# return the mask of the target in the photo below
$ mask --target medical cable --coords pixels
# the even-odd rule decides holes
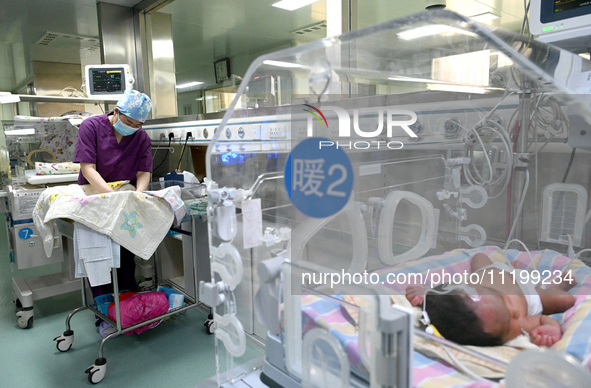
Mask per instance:
[[[587,252],[591,252],[591,248],[587,248],[583,249],[576,253],[575,257],[577,258],[580,257],[581,254]]]
[[[531,2],[526,0],[524,0],[524,16],[521,27],[520,34],[520,35],[524,35],[526,25],[528,30],[528,34],[531,35],[529,31],[530,26],[529,25],[529,13]]]
[[[503,96],[503,97],[480,121],[479,123],[483,123],[491,118],[492,116],[503,102],[512,95],[516,93],[517,92],[511,92]]]
[[[484,187],[494,187],[503,181],[502,189],[495,195],[490,194],[489,198],[494,199],[503,193],[509,184],[510,178],[510,168],[505,168],[501,174],[495,179],[493,179],[494,175],[493,167],[481,137],[477,130],[473,127],[469,132],[474,132],[475,136],[482,148],[484,157],[488,165],[490,177],[489,179],[484,179],[474,164],[474,145],[466,145],[465,151],[465,155],[471,158],[471,164],[462,166],[467,181],[472,185],[476,185]],[[493,120],[488,120],[485,122],[489,125],[485,128],[495,133],[501,140],[506,150],[507,161],[506,166],[512,166],[513,162],[513,153],[510,146],[511,142],[505,130],[502,125]],[[470,167],[475,170],[473,174]]]
[[[81,91],[71,86],[67,86],[60,91],[59,96],[64,97],[78,97],[87,98],[87,94],[83,91]],[[69,92],[69,95],[65,96],[64,95],[65,92]]]
[[[534,139],[539,138],[543,138],[547,139],[546,143],[543,147],[556,136],[565,132],[569,124],[568,118],[564,114],[561,109],[559,102],[552,96],[546,96],[542,93],[537,99],[530,116],[530,126],[528,129],[529,136]],[[550,107],[550,111],[541,105],[544,103]],[[551,115],[548,117],[544,117],[544,112]],[[528,148],[532,146],[533,141],[528,144]]]
[[[503,97],[476,125],[471,128],[468,132],[474,132],[475,135],[482,148],[486,161],[488,165],[490,174],[490,178],[484,183],[488,184],[492,181],[493,173],[493,168],[480,135],[476,128],[481,129],[489,129],[494,131],[497,135],[501,136],[506,131],[499,123],[494,120],[490,119],[492,116],[503,102],[512,95],[516,92],[510,92]],[[484,179],[475,167],[475,172],[479,180],[484,181]],[[500,129],[501,133],[495,131],[490,125],[497,126],[497,129]],[[473,161],[473,146],[470,153],[471,159]]]
[[[453,365],[457,367],[462,372],[479,381],[492,381],[485,378],[471,371],[465,366],[451,353],[447,347],[443,346],[443,348],[446,353],[451,360]]]
[[[485,185],[489,184],[492,180],[493,174],[492,175],[493,168],[487,153],[486,148],[479,133],[473,127],[472,130],[473,131],[482,148],[490,173],[490,178],[487,180],[485,180],[475,167],[475,173],[478,179]],[[473,160],[473,146],[469,146],[469,150],[470,152],[469,156],[471,161]]]
[[[156,168],[153,168],[153,171],[156,171],[158,168],[162,166],[162,165],[166,160],[168,156],[171,144],[171,139],[169,136],[169,140],[165,155],[163,159],[160,163]],[[157,153],[157,150],[156,151]]]
[[[505,258],[505,260],[509,265],[513,266],[513,263],[510,262],[507,257],[507,252],[508,248],[511,243],[516,242],[518,243],[524,248],[528,255],[530,260],[530,264],[536,269],[537,267],[534,262],[533,257],[530,251],[522,240],[516,239],[512,239],[508,241],[507,241],[503,249]]]
[[[187,143],[188,140],[191,136],[190,132],[186,134],[186,136],[185,141],[182,147],[181,153],[179,159],[178,168],[177,166],[177,171],[180,171],[182,160]]]
[[[562,183],[565,183],[570,171],[575,155],[576,151],[576,148],[573,148],[570,157],[565,173],[562,179]]]
[[[427,333],[417,328],[415,328],[413,333],[425,340],[430,341],[468,355],[472,357],[480,359],[486,362],[494,364],[502,368],[506,368],[508,364],[507,362],[493,357],[479,352],[471,348],[464,346],[459,345],[453,342],[441,337],[437,337],[433,335]]]
[[[517,220],[520,216],[521,215],[525,199],[526,194],[528,189],[530,177],[529,176],[529,172],[526,168],[525,173],[526,171],[525,177],[525,181],[521,198],[520,199],[516,213],[512,225],[508,238],[508,241],[512,240],[517,224]]]
[[[538,189],[539,185],[538,181],[539,173],[538,166],[539,168],[539,159],[538,140],[536,136],[535,141],[535,147],[536,151],[534,153],[535,164],[534,169],[534,209],[535,209],[534,213],[536,229],[537,241],[537,248],[541,250],[541,230],[540,226],[541,224],[539,210]],[[544,145],[542,148],[546,147]]]

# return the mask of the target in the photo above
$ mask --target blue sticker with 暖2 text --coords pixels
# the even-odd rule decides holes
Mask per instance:
[[[311,217],[324,218],[331,216],[339,212],[348,202],[353,189],[354,178],[350,159],[342,149],[335,147],[333,142],[326,138],[314,137],[302,141],[292,150],[286,163],[284,172],[286,189],[291,201],[298,210]]]

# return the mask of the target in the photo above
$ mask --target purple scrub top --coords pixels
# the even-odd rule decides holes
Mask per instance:
[[[112,126],[106,114],[89,117],[84,120],[80,126],[75,152],[74,162],[95,164],[97,171],[107,183],[122,180],[130,180],[134,185],[136,180],[136,173],[139,171],[152,172],[153,163],[151,151],[151,141],[147,133],[141,128],[132,135],[126,136],[118,143]],[[78,184],[89,184],[80,170]]]

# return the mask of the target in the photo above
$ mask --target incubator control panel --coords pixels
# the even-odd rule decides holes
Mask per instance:
[[[509,96],[499,104],[498,98],[480,98],[469,102],[463,101],[435,103],[412,104],[412,110],[417,119],[407,128],[417,136],[413,136],[397,127],[393,129],[387,126],[388,121],[396,116],[388,117],[390,108],[397,110],[404,109],[404,106],[390,107],[378,107],[376,111],[361,113],[355,118],[351,117],[351,141],[367,141],[366,136],[357,135],[355,127],[366,133],[376,131],[381,124],[382,130],[370,140],[381,142],[396,140],[403,143],[404,147],[421,147],[440,142],[446,143],[458,141],[481,149],[482,145],[502,146],[502,140],[499,135],[499,131],[511,132],[512,128],[507,128],[515,123],[515,113],[519,106],[519,96]],[[167,145],[170,138],[177,144],[209,145],[215,138],[222,144],[215,150],[224,148],[246,150],[290,150],[292,141],[324,133],[333,138],[339,138],[340,123],[327,112],[328,123],[326,127],[308,118],[294,118],[289,115],[261,116],[254,118],[245,118],[231,119],[222,129],[222,119],[193,121],[159,124],[149,124],[144,126],[154,145]],[[543,140],[548,139],[555,141],[567,138],[567,131],[558,126],[543,133],[538,131],[538,137]],[[562,108],[562,112],[566,118],[566,108]],[[494,114],[489,114],[494,107]],[[382,117],[379,116],[378,111],[382,112]]]

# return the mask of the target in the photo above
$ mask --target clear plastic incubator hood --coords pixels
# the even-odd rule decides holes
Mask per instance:
[[[404,387],[421,383],[422,373],[413,372],[413,365],[451,364],[424,350],[432,336],[421,334],[421,324],[403,294],[410,283],[430,287],[443,282],[458,282],[453,271],[464,271],[473,253],[501,254],[510,261],[520,260],[543,277],[543,253],[553,251],[572,266],[582,262],[575,255],[591,241],[584,225],[589,218],[587,198],[591,168],[591,64],[581,57],[509,32],[490,29],[450,11],[430,11],[265,55],[252,62],[207,151],[208,217],[212,280],[200,286],[200,299],[214,308],[218,384],[235,383],[245,376],[244,363],[256,369],[264,364],[260,379],[284,386],[328,387],[363,386]],[[474,373],[457,369],[457,384],[474,382]],[[489,360],[498,378],[503,378],[506,362]],[[264,345],[265,355],[257,360],[256,344]],[[470,352],[450,343],[459,352]]]

